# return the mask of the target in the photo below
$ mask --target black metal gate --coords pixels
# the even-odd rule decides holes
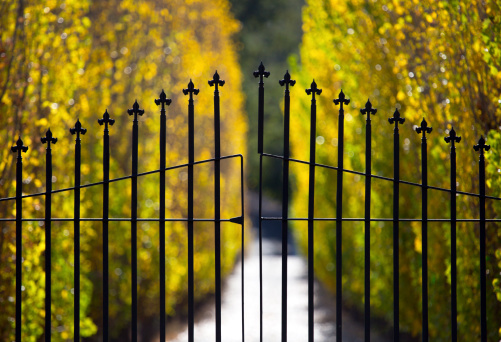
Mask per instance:
[[[240,225],[242,230],[241,253],[243,259],[244,240],[244,223],[243,158],[241,154],[222,156],[220,146],[220,110],[219,87],[225,84],[216,71],[212,79],[208,81],[209,86],[214,87],[214,129],[215,145],[214,158],[202,160],[195,160],[195,116],[194,95],[200,93],[191,80],[183,91],[183,95],[189,95],[188,110],[188,163],[172,166],[166,166],[166,107],[172,103],[163,90],[155,101],[156,106],[161,106],[160,115],[160,144],[159,169],[142,173],[138,173],[138,142],[139,132],[138,117],[144,114],[137,101],[126,112],[133,117],[132,136],[132,175],[110,179],[110,156],[109,129],[115,122],[106,110],[102,119],[97,120],[100,126],[104,124],[103,181],[81,185],[81,138],[87,131],[78,120],[70,132],[75,138],[75,164],[74,187],[52,190],[52,145],[58,142],[49,129],[41,140],[46,146],[46,192],[23,195],[23,186],[22,153],[28,150],[20,137],[11,149],[17,154],[16,175],[16,197],[0,198],[0,201],[16,201],[16,218],[1,218],[0,222],[16,222],[16,302],[15,335],[16,341],[21,341],[22,285],[22,222],[35,221],[45,221],[46,252],[45,263],[46,276],[45,281],[45,331],[51,332],[51,223],[55,221],[62,222],[74,222],[74,341],[80,341],[80,222],[95,221],[102,222],[103,232],[103,341],[109,341],[109,222],[131,222],[132,279],[131,335],[134,342],[138,340],[138,293],[137,272],[138,268],[137,251],[137,222],[158,222],[160,254],[160,322],[166,322],[165,226],[165,222],[186,222],[188,229],[188,323],[189,341],[194,341],[194,222],[213,222],[215,238],[215,272],[216,339],[221,341],[221,222],[230,222]],[[221,170],[220,161],[235,158],[240,160],[240,195],[241,216],[225,218],[221,217]],[[214,218],[194,218],[194,168],[198,165],[214,162],[214,199],[215,207]],[[187,217],[181,218],[167,218],[165,210],[166,172],[187,167],[188,194]],[[138,178],[158,173],[160,193],[158,218],[138,218]],[[131,180],[131,217],[121,218],[109,217],[109,204],[110,200],[109,183]],[[80,214],[80,189],[103,185],[103,214],[101,218],[83,218]],[[53,193],[74,192],[74,218],[52,218],[51,206]],[[45,197],[45,218],[23,218],[23,198],[34,197]],[[160,340],[165,341],[166,334],[165,324],[160,324]],[[242,339],[244,335],[243,320],[244,304],[242,276]],[[51,341],[51,333],[45,333],[45,341]],[[242,259],[242,275],[244,264]]]
[[[415,129],[416,133],[421,134],[422,176],[422,184],[410,182],[400,179],[399,136],[399,125],[406,122],[397,109],[387,121],[394,126],[393,163],[393,178],[383,177],[371,173],[371,122],[370,115],[375,115],[377,111],[369,100],[360,112],[366,116],[366,135],[365,172],[344,169],[343,161],[344,149],[344,106],[351,102],[341,90],[337,99],[332,100],[339,107],[338,126],[338,159],[337,166],[318,164],[315,159],[316,133],[316,96],[322,93],[314,80],[306,91],[311,97],[311,116],[309,141],[310,157],[309,161],[290,158],[289,146],[290,126],[290,89],[296,82],[287,71],[279,84],[285,86],[284,103],[284,127],[283,156],[263,152],[264,102],[264,78],[268,78],[270,74],[261,63],[254,75],[259,81],[258,132],[258,152],[260,156],[259,215],[260,292],[260,340],[263,341],[262,252],[262,221],[281,221],[282,231],[282,279],[281,330],[282,342],[287,341],[287,273],[288,223],[294,221],[308,221],[308,342],[314,342],[314,272],[313,267],[314,257],[313,250],[314,222],[329,221],[336,223],[336,341],[343,341],[342,326],[342,248],[341,239],[343,222],[365,222],[364,251],[364,335],[365,341],[370,341],[371,326],[370,317],[371,306],[370,289],[370,223],[380,221],[392,222],[393,226],[393,341],[400,341],[399,325],[399,226],[399,222],[422,222],[422,318],[422,340],[428,342],[428,244],[427,240],[428,222],[449,222],[451,235],[451,305],[450,312],[452,323],[450,328],[453,342],[458,340],[457,305],[456,222],[478,222],[480,227],[480,302],[481,342],[487,342],[486,289],[486,241],[485,228],[486,222],[501,222],[501,219],[486,219],[485,199],[501,200],[497,197],[487,196],[485,190],[485,168],[484,151],[488,151],[490,147],[482,136],[473,148],[479,152],[479,194],[458,191],[456,185],[456,159],[455,144],[461,141],[453,128],[443,140],[450,145],[451,175],[451,189],[428,186],[427,148],[427,135],[433,131],[424,118]],[[270,158],[282,160],[282,217],[262,217],[263,181],[263,158]],[[336,198],[336,216],[332,218],[319,218],[314,216],[315,167],[337,171]],[[289,217],[289,163],[309,165],[308,217]],[[347,218],[342,216],[343,200],[343,173],[349,173],[365,177],[365,214],[363,218]],[[393,186],[393,218],[375,218],[371,216],[371,182],[373,178],[391,182]],[[420,188],[422,192],[422,219],[404,219],[399,216],[399,184],[405,184]],[[442,219],[428,218],[428,190],[436,190],[449,193],[451,202],[450,219]],[[480,217],[477,219],[458,219],[456,211],[456,195],[472,196],[479,199]]]
[[[318,164],[315,157],[316,121],[316,96],[322,92],[314,81],[306,92],[311,97],[310,161],[290,158],[289,148],[290,114],[290,88],[296,83],[287,72],[279,83],[285,87],[284,106],[284,155],[265,154],[263,146],[264,108],[264,79],[270,76],[262,63],[253,75],[259,79],[258,150],[260,157],[259,215],[260,289],[260,340],[264,341],[263,330],[262,222],[269,220],[280,221],[282,228],[282,284],[281,322],[282,342],[287,341],[287,273],[288,223],[292,221],[308,221],[308,341],[314,342],[314,319],[313,226],[316,221],[336,221],[336,341],[342,341],[342,250],[341,239],[343,222],[352,221],[365,223],[365,341],[370,341],[370,228],[370,223],[376,221],[393,222],[393,275],[399,274],[399,222],[421,222],[423,238],[422,255],[423,341],[428,341],[428,305],[427,222],[450,222],[452,263],[451,276],[451,330],[453,341],[457,341],[457,311],[456,222],[478,222],[480,226],[480,267],[481,301],[480,305],[481,341],[487,342],[486,295],[485,222],[501,222],[501,219],[487,219],[485,213],[485,199],[497,200],[501,198],[487,196],[485,190],[485,169],[484,152],[490,149],[482,136],[474,147],[479,153],[479,194],[458,191],[456,187],[456,161],[455,146],[461,139],[452,128],[445,141],[451,145],[451,189],[428,186],[427,175],[427,136],[432,130],[424,119],[416,130],[422,137],[422,184],[399,179],[399,125],[406,122],[397,109],[389,121],[394,127],[394,165],[393,178],[371,174],[371,116],[377,113],[369,101],[361,111],[366,116],[366,172],[343,169],[344,108],[350,101],[342,91],[333,103],[339,106],[338,166]],[[242,341],[244,341],[244,298],[243,259],[244,237],[243,155],[220,156],[220,124],[219,87],[225,85],[216,72],[208,84],[215,87],[214,98],[215,145],[214,158],[196,161],[194,151],[194,132],[195,109],[193,97],[199,93],[191,80],[183,93],[189,95],[188,110],[188,163],[174,166],[166,166],[166,108],[171,102],[163,91],[155,102],[160,108],[160,142],[159,170],[138,173],[138,116],[145,114],[136,101],[127,112],[133,117],[132,140],[132,175],[110,179],[109,127],[115,122],[106,111],[98,123],[104,126],[103,181],[82,185],[80,181],[81,169],[81,138],[87,131],[78,120],[70,131],[75,137],[75,170],[74,187],[52,190],[52,147],[57,141],[49,129],[41,141],[46,144],[46,192],[26,195],[22,194],[22,153],[28,150],[20,137],[11,150],[17,154],[16,177],[16,197],[0,198],[0,201],[15,201],[16,218],[1,218],[0,222],[16,222],[16,321],[15,331],[16,341],[21,341],[22,277],[22,223],[29,221],[45,221],[46,255],[51,255],[51,223],[57,221],[74,222],[75,265],[74,282],[75,341],[79,341],[80,265],[80,223],[86,221],[102,222],[103,229],[103,277],[104,281],[103,324],[103,340],[107,342],[109,325],[108,270],[108,223],[115,221],[123,221],[131,223],[132,283],[132,340],[137,341],[138,298],[137,293],[137,223],[144,221],[158,222],[160,235],[160,322],[165,322],[165,223],[169,221],[186,222],[188,227],[188,325],[189,341],[194,342],[193,226],[197,221],[213,222],[215,238],[216,310],[216,341],[221,341],[221,329],[225,326],[221,319],[221,247],[220,222],[231,222],[241,225],[242,233]],[[222,219],[220,209],[220,161],[234,158],[240,159],[241,216]],[[263,183],[263,158],[282,159],[283,192],[282,217],[262,217]],[[214,219],[196,218],[193,213],[193,171],[195,166],[214,162]],[[167,218],[165,211],[165,172],[186,167],[188,171],[188,195],[187,218]],[[314,216],[314,199],[315,167],[337,171],[336,214],[335,218],[318,218]],[[308,217],[289,217],[289,163],[309,165]],[[342,216],[344,172],[365,177],[365,214],[363,218],[346,218]],[[160,209],[158,218],[139,218],[137,211],[138,178],[149,174],[159,174]],[[393,183],[393,218],[372,218],[370,207],[371,182],[373,178]],[[109,218],[109,183],[131,180],[131,218]],[[399,184],[415,186],[422,189],[422,219],[404,219],[399,217]],[[103,185],[103,213],[101,218],[85,218],[80,216],[80,189]],[[450,193],[451,208],[450,219],[428,218],[428,189]],[[74,191],[74,218],[53,218],[51,208],[52,194]],[[472,196],[479,199],[480,215],[479,219],[458,219],[456,213],[456,195]],[[39,196],[46,199],[44,218],[23,218],[23,198]],[[51,330],[51,268],[50,257],[46,257],[45,316],[45,331]],[[399,341],[399,276],[394,276],[393,290],[394,304],[394,341]],[[165,324],[160,324],[160,339],[165,340]],[[45,340],[50,342],[50,334],[45,334]]]

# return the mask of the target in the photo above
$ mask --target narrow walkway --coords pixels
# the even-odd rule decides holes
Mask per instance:
[[[264,304],[263,315],[263,337],[266,342],[280,342],[281,320],[281,257],[277,252],[281,246],[275,240],[265,239],[263,243],[263,300]],[[307,335],[307,272],[305,260],[297,255],[289,255],[288,260],[288,342],[303,342],[308,340]],[[252,244],[245,260],[245,341],[250,342],[259,341],[259,263],[258,244],[256,239]],[[227,280],[223,294],[222,311],[222,341],[227,342],[241,342],[241,266],[239,263],[232,274]],[[335,342],[335,304],[330,296],[322,291],[316,283],[315,332],[315,342]],[[215,341],[215,327],[214,308],[212,304],[200,316],[195,326],[195,341],[201,341],[206,342]],[[353,320],[347,313],[343,315],[343,342],[363,342],[363,325]],[[183,342],[188,340],[186,330],[171,341],[176,342]],[[379,342],[384,341],[372,335],[372,341]]]
[[[281,336],[281,226],[279,221],[263,223],[263,342],[280,342]],[[296,253],[295,246],[290,243],[294,240],[289,235],[288,276],[288,342],[308,342],[307,264],[305,259]],[[245,342],[259,342],[259,263],[258,230],[253,227],[254,239],[246,251],[245,264]],[[222,342],[242,342],[241,265],[239,262],[225,282],[222,299]],[[320,284],[315,283],[315,342],[335,342],[335,304],[334,297],[322,289]],[[194,334],[195,342],[215,342],[215,320],[214,305],[207,305],[202,312],[197,312]],[[343,342],[364,342],[364,327],[362,323],[353,319],[350,314],[343,312]],[[263,216],[281,216],[280,204],[263,198]],[[251,215],[254,227],[258,225],[257,214],[251,210],[257,208],[257,194],[250,193]],[[188,342],[187,330],[183,330],[172,342]],[[383,342],[388,340],[374,334],[370,337],[372,342]]]

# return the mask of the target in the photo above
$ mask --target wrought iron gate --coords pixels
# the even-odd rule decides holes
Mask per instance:
[[[262,221],[280,221],[282,228],[282,287],[281,320],[282,342],[287,341],[287,273],[288,223],[294,221],[308,221],[308,341],[313,342],[314,311],[313,226],[316,221],[336,221],[336,341],[342,341],[342,251],[341,238],[343,221],[365,222],[365,311],[365,341],[370,340],[370,223],[377,221],[393,222],[393,273],[399,274],[399,222],[421,222],[423,238],[422,255],[423,336],[423,341],[428,341],[428,309],[427,222],[450,222],[452,263],[451,278],[451,330],[453,341],[457,341],[457,311],[456,222],[479,222],[480,231],[481,341],[487,342],[486,295],[485,222],[501,222],[501,219],[486,219],[485,199],[497,200],[501,198],[486,195],[484,152],[490,148],[482,136],[474,147],[479,153],[479,194],[458,191],[456,187],[456,161],[455,146],[461,139],[452,128],[445,141],[450,144],[451,168],[451,189],[428,186],[427,169],[427,135],[433,130],[424,119],[415,131],[422,136],[422,184],[400,180],[399,137],[399,125],[406,122],[397,109],[389,121],[394,127],[394,159],[393,178],[371,174],[371,116],[378,112],[369,101],[360,112],[366,116],[366,172],[343,169],[344,106],[351,102],[342,91],[333,103],[339,106],[338,165],[333,166],[316,163],[315,155],[316,125],[316,96],[322,92],[314,81],[306,93],[311,96],[310,161],[290,158],[289,147],[290,119],[290,88],[296,84],[287,71],[279,84],[285,87],[284,106],[284,155],[275,155],[263,152],[264,110],[264,79],[270,76],[262,63],[254,74],[259,80],[258,132],[258,152],[260,156],[259,215],[260,289],[260,340],[263,341]],[[16,218],[1,218],[0,222],[16,222],[16,325],[15,329],[16,341],[21,341],[22,277],[22,223],[30,221],[45,221],[46,254],[51,255],[51,222],[74,222],[75,293],[74,312],[79,313],[80,291],[80,223],[84,221],[101,221],[103,228],[103,271],[104,287],[103,318],[103,340],[108,341],[108,276],[109,254],[108,223],[115,221],[123,221],[131,223],[132,279],[132,340],[137,341],[137,223],[144,221],[158,222],[160,235],[160,321],[165,323],[165,222],[186,222],[188,227],[188,323],[189,341],[194,342],[193,225],[197,222],[213,222],[215,238],[216,310],[216,340],[221,342],[221,329],[225,326],[221,319],[221,261],[220,222],[231,222],[242,226],[242,342],[244,338],[244,296],[243,262],[244,234],[243,155],[220,156],[220,124],[219,87],[225,84],[216,72],[208,84],[214,87],[215,147],[214,158],[196,161],[194,151],[194,132],[195,109],[193,97],[199,93],[191,80],[183,93],[189,95],[188,112],[188,163],[174,166],[166,166],[166,108],[171,102],[163,91],[155,102],[160,108],[160,143],[159,170],[138,173],[138,116],[145,114],[136,101],[127,112],[133,117],[132,140],[132,175],[113,179],[109,178],[109,127],[115,122],[106,111],[98,123],[104,126],[103,181],[82,185],[80,181],[81,169],[81,138],[87,131],[78,120],[70,131],[75,137],[75,185],[69,188],[52,190],[52,147],[57,141],[49,129],[41,141],[46,145],[46,192],[23,195],[22,154],[28,150],[20,137],[11,150],[17,154],[16,175],[16,197],[0,198],[0,201],[15,201]],[[235,158],[240,159],[241,216],[222,219],[220,209],[220,160]],[[282,217],[262,217],[263,179],[263,158],[279,159],[283,164]],[[193,212],[193,171],[195,166],[214,162],[214,196],[215,208],[214,219],[195,218]],[[186,167],[188,171],[188,197],[187,218],[167,218],[165,211],[165,172]],[[314,188],[316,167],[337,171],[336,218],[318,218],[314,216]],[[290,163],[309,165],[308,217],[289,217],[289,195],[288,184]],[[346,218],[342,216],[344,172],[365,177],[365,214],[363,218]],[[152,174],[159,174],[160,210],[158,218],[139,218],[137,211],[137,178]],[[371,216],[370,203],[371,182],[373,178],[393,183],[393,218],[375,218]],[[109,218],[109,183],[131,180],[131,218]],[[422,189],[422,219],[404,219],[399,217],[399,184],[415,186]],[[80,214],[80,189],[103,185],[103,214],[101,218],[83,218]],[[428,189],[450,193],[451,219],[428,218]],[[51,208],[52,194],[73,192],[74,196],[74,218],[53,218]],[[456,211],[456,195],[472,196],[479,199],[480,215],[479,219],[458,219]],[[23,218],[23,199],[29,197],[46,197],[45,216],[41,218]],[[46,257],[45,318],[45,331],[51,330],[51,270],[50,257]],[[393,292],[394,302],[394,341],[399,341],[399,279],[395,275]],[[75,314],[75,341],[79,340],[79,315]],[[165,324],[160,324],[160,338],[165,341]],[[50,341],[50,334],[45,334],[46,341]]]
[[[214,127],[215,147],[213,159],[195,160],[195,115],[194,96],[200,93],[191,80],[183,91],[183,95],[189,95],[188,110],[188,163],[172,166],[166,166],[166,107],[172,103],[163,90],[155,103],[160,109],[160,142],[159,170],[138,173],[138,144],[139,130],[138,117],[144,114],[137,101],[126,112],[133,117],[132,136],[132,175],[110,179],[110,156],[109,129],[115,122],[106,110],[102,119],[97,120],[100,125],[104,125],[103,180],[89,184],[81,185],[81,138],[87,131],[78,120],[70,132],[75,138],[75,164],[74,187],[52,190],[52,145],[58,142],[49,129],[41,140],[46,146],[46,192],[23,195],[23,186],[22,153],[29,151],[20,137],[11,149],[17,154],[16,175],[16,197],[0,198],[0,201],[16,201],[16,218],[0,218],[0,222],[16,222],[16,298],[15,337],[17,342],[21,342],[22,284],[22,222],[35,221],[45,221],[46,252],[45,263],[46,276],[45,281],[45,331],[51,331],[51,222],[74,222],[74,341],[80,341],[80,222],[95,221],[102,222],[103,232],[103,340],[108,342],[109,334],[109,222],[131,222],[132,279],[131,277],[132,292],[131,323],[132,341],[138,341],[138,293],[137,226],[138,222],[158,222],[160,254],[160,323],[166,321],[165,222],[186,222],[188,229],[188,321],[189,341],[194,341],[194,223],[199,222],[213,222],[215,239],[215,280],[216,331],[217,339],[221,341],[221,222],[230,222],[240,225],[242,232],[241,251],[242,259],[242,340],[244,335],[243,314],[244,310],[243,283],[244,221],[243,158],[241,154],[222,156],[220,137],[220,107],[219,88],[225,84],[216,71],[212,79],[208,81],[209,87],[215,87],[214,96]],[[221,160],[236,159],[240,161],[240,195],[241,216],[226,218],[221,217]],[[214,199],[215,207],[214,218],[194,218],[194,167],[208,163],[214,163]],[[165,209],[166,172],[187,167],[188,194],[187,217],[181,218],[167,218]],[[138,178],[158,173],[160,193],[158,218],[138,218]],[[109,217],[110,183],[131,180],[131,217],[121,218]],[[80,189],[103,185],[103,214],[101,218],[83,218],[80,214]],[[73,191],[74,196],[74,218],[54,218],[51,211],[52,195],[58,193],[66,193]],[[45,197],[45,218],[23,218],[23,199],[29,197]],[[160,324],[160,340],[165,341],[166,334],[165,324]],[[51,333],[45,333],[45,341],[51,341]]]
[[[260,294],[260,340],[263,341],[262,252],[262,221],[281,221],[282,231],[282,277],[281,330],[282,342],[287,341],[287,273],[288,223],[294,221],[308,221],[308,342],[314,342],[314,256],[313,251],[314,221],[335,222],[336,244],[336,341],[343,341],[342,324],[342,247],[341,240],[343,222],[365,222],[364,250],[364,336],[366,342],[370,341],[371,326],[370,317],[371,308],[370,287],[370,222],[386,221],[393,223],[393,341],[400,341],[399,324],[399,226],[399,222],[422,222],[422,319],[422,340],[428,342],[428,244],[427,240],[428,222],[449,222],[451,234],[451,306],[450,310],[452,319],[451,329],[452,341],[458,341],[457,303],[456,222],[478,222],[480,226],[480,301],[481,342],[487,342],[486,289],[486,241],[485,228],[486,222],[501,222],[501,219],[486,219],[485,199],[501,201],[501,198],[485,195],[485,166],[484,151],[488,151],[490,147],[482,136],[473,148],[479,152],[479,194],[458,191],[456,184],[456,159],[455,144],[461,141],[453,128],[443,140],[450,145],[451,175],[451,189],[428,186],[427,148],[427,135],[433,131],[425,119],[415,129],[416,133],[421,134],[422,178],[421,184],[401,180],[399,174],[400,166],[399,125],[406,122],[397,109],[387,121],[394,126],[393,161],[393,178],[383,177],[371,173],[371,115],[375,115],[377,111],[369,100],[360,111],[366,118],[366,135],[365,172],[344,169],[343,159],[344,151],[344,106],[351,102],[341,90],[337,99],[332,100],[339,107],[338,126],[338,151],[337,166],[326,165],[317,163],[315,157],[316,135],[316,96],[321,94],[322,90],[318,88],[314,80],[306,91],[307,95],[311,95],[311,116],[309,141],[310,157],[309,161],[290,158],[289,144],[290,128],[290,89],[296,82],[287,71],[279,84],[285,86],[284,101],[284,126],[283,155],[266,154],[263,149],[264,103],[264,78],[268,78],[270,74],[261,63],[254,75],[259,81],[258,130],[258,152],[260,156],[259,213]],[[282,161],[282,217],[266,217],[262,215],[263,184],[262,179],[264,158],[278,159]],[[337,171],[336,198],[336,216],[332,218],[319,218],[314,216],[315,167]],[[289,217],[289,163],[309,165],[308,217]],[[355,174],[365,178],[365,214],[363,218],[347,218],[342,216],[343,200],[343,173]],[[373,178],[393,183],[393,218],[375,218],[371,216],[371,182]],[[405,184],[420,188],[422,192],[422,219],[406,219],[399,216],[399,184]],[[449,193],[451,202],[450,219],[428,218],[428,190],[436,190]],[[456,206],[456,195],[472,196],[479,199],[480,217],[476,219],[457,219]]]

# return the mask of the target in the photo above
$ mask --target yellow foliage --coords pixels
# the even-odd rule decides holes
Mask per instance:
[[[212,157],[214,144],[212,135],[197,132],[213,132],[213,90],[206,84],[216,70],[227,83],[221,88],[222,154],[245,153],[246,122],[242,110],[241,76],[232,39],[239,25],[231,16],[227,0],[202,1],[148,0],[139,2],[128,0],[97,1],[85,0],[18,1],[10,0],[2,5],[4,15],[0,21],[0,132],[4,139],[0,162],[0,194],[13,197],[15,186],[15,157],[6,148],[20,135],[30,151],[24,156],[24,178],[32,177],[32,181],[24,186],[24,193],[43,191],[45,158],[45,148],[39,140],[49,126],[59,142],[52,146],[54,190],[73,186],[74,138],[68,132],[78,117],[88,132],[82,139],[82,183],[100,181],[102,177],[102,128],[96,123],[106,109],[117,122],[110,129],[112,178],[130,174],[130,150],[131,120],[126,111],[136,99],[145,112],[139,123],[140,172],[158,169],[159,109],[153,102],[163,88],[173,102],[168,109],[167,166],[187,162],[187,98],[181,93],[191,78],[201,93],[195,98],[196,160]],[[52,252],[54,342],[73,337],[72,319],[73,226],[65,223],[53,223]],[[110,224],[110,294],[111,334],[116,340],[126,335],[130,318],[130,260],[130,225]],[[23,302],[23,327],[23,341],[37,341],[43,333],[43,280],[43,276],[44,228],[34,225],[24,242],[25,265],[30,267],[23,275],[28,294]],[[88,224],[82,231],[82,319],[81,328],[82,336],[91,336],[97,332],[96,322],[101,320],[101,224]],[[170,316],[185,312],[187,273],[186,224],[173,224],[167,227],[167,312]],[[139,295],[142,310],[140,319],[146,323],[158,312],[158,227],[152,223],[139,230],[141,284]],[[1,301],[14,295],[12,255],[15,251],[13,226],[5,223],[0,229],[0,285]],[[197,243],[197,261],[203,274],[195,276],[200,298],[214,289],[212,227],[208,225]],[[167,173],[167,217],[182,217],[186,215],[186,181],[176,169]],[[139,211],[142,217],[158,217],[158,176],[140,178]],[[126,217],[130,216],[130,180],[111,184],[110,217]],[[204,194],[194,198],[201,218],[214,216],[208,189],[213,189],[213,170],[208,165],[206,176],[196,180],[197,193]],[[240,245],[240,230],[233,227],[222,231],[224,274],[230,272]],[[88,217],[100,217],[102,213],[101,186],[82,191],[82,212]],[[53,196],[53,217],[71,217],[73,212],[72,191]],[[14,305],[8,303],[0,316],[0,341],[13,340]],[[231,189],[239,189],[239,162],[229,162],[222,177]],[[222,202],[222,216],[227,218],[239,215],[234,205],[241,195],[233,190]],[[43,200],[30,198],[23,201],[26,217],[43,217]],[[14,202],[0,202],[0,218],[14,216]]]
[[[392,177],[392,129],[387,120],[397,107],[406,121],[400,128],[401,178],[416,183],[421,181],[420,158],[420,137],[412,130],[424,117],[434,130],[428,137],[429,184],[449,188],[449,146],[442,140],[453,125],[463,141],[457,146],[459,191],[478,192],[478,156],[471,148],[481,136],[489,133],[489,143],[498,145],[501,136],[496,133],[501,125],[499,62],[501,55],[501,8],[497,2],[401,1],[380,2],[322,1],[309,0],[303,11],[304,33],[300,49],[300,66],[294,58],[291,62],[292,77],[298,81],[296,88],[308,89],[313,78],[323,91],[317,103],[317,117],[318,135],[324,137],[326,143],[317,146],[317,162],[336,166],[338,144],[337,110],[331,102],[341,90],[352,100],[345,113],[345,168],[364,172],[365,142],[364,132],[365,122],[359,111],[369,99],[378,111],[372,122],[373,174]],[[450,282],[450,246],[449,225],[434,223],[429,230],[430,311],[430,334],[434,341],[448,341]],[[421,228],[402,223],[400,227],[401,299],[400,328],[417,335],[421,330],[420,275]],[[392,318],[392,259],[387,252],[392,243],[391,226],[381,222],[372,224],[371,257],[371,295],[372,313],[385,318]],[[458,232],[459,321],[478,321],[478,232],[473,225],[464,223]],[[346,302],[358,308],[363,309],[363,264],[362,226],[345,223],[343,233],[343,283],[350,283],[343,290]],[[331,289],[335,291],[335,248],[334,224],[317,223],[315,233],[315,274]],[[309,133],[309,97],[303,94],[293,98],[291,112],[296,123],[291,135],[292,154],[307,160],[307,137]],[[332,217],[336,203],[331,198],[336,182],[336,172],[316,169],[316,198],[323,198],[315,206],[316,217]],[[343,215],[347,217],[363,217],[363,181],[355,182],[345,176],[345,185]],[[391,184],[372,180],[372,217],[391,217]],[[488,284],[500,274],[501,268],[494,254],[501,243],[501,235],[494,222],[488,232]],[[420,188],[401,189],[400,216],[408,218],[420,218]],[[308,170],[298,168],[293,171],[296,180],[292,212],[299,212],[308,193]],[[501,307],[492,288],[488,288],[488,320],[494,324],[490,326],[489,339],[498,340],[497,328]],[[448,218],[448,197],[429,191],[429,217]],[[497,169],[501,169],[501,156],[492,152],[488,154],[489,164],[490,192],[499,196],[501,189]],[[458,213],[463,218],[478,218],[478,203],[475,198],[458,196]],[[475,340],[480,332],[477,324],[461,324],[459,335],[466,340]],[[295,232],[304,251],[306,246],[305,229],[298,226]],[[488,204],[489,217],[496,217],[497,204]]]

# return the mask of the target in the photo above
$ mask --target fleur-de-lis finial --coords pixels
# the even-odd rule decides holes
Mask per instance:
[[[453,148],[455,145],[455,143],[459,143],[461,141],[461,137],[459,136],[457,136],[456,132],[452,126],[451,129],[449,132],[449,136],[444,137],[445,142],[448,143],[452,143]]]
[[[377,113],[377,109],[372,107],[372,105],[369,99],[368,100],[365,105],[365,108],[361,109],[360,110],[360,111],[362,115],[369,114],[375,115]],[[367,120],[370,120],[370,115],[368,115],[367,118]]]
[[[258,70],[254,71],[253,74],[255,78],[260,77],[262,82],[262,77],[264,77],[268,78],[270,76],[270,72],[265,71],[265,67],[261,60],[260,66],[259,64]]]
[[[41,138],[41,142],[44,144],[46,143],[48,144],[47,147],[49,150],[51,143],[54,144],[56,143],[58,139],[54,137],[53,136],[52,131],[51,133],[50,127],[46,132],[46,136]]]
[[[288,69],[285,74],[283,79],[279,81],[279,84],[282,86],[286,85],[286,90],[288,90],[289,86],[294,86],[296,82],[296,81],[291,79],[291,75],[289,74]]]
[[[78,118],[77,121],[74,127],[75,128],[70,128],[70,133],[73,135],[77,135],[76,139],[79,139],[81,133],[84,136],[87,131],[87,129],[84,129],[81,124]]]
[[[415,129],[415,131],[419,134],[423,133],[423,138],[427,137],[426,136],[426,133],[428,133],[428,134],[432,132],[432,127],[428,127],[428,125],[424,117],[421,123],[421,126],[417,126]]]
[[[226,83],[225,82],[224,80],[220,80],[220,77],[217,71],[217,69],[214,75],[213,74],[213,79],[208,81],[209,86],[211,86],[211,87],[215,85],[216,92],[218,90],[218,86],[222,86]]]
[[[190,98],[192,98],[193,94],[196,95],[198,95],[199,91],[199,89],[195,89],[194,85],[191,79],[190,78],[190,82],[188,84],[188,88],[184,89],[183,90],[183,94],[186,95],[190,94]]]
[[[320,89],[318,88],[316,83],[314,79],[313,82],[311,84],[310,88],[305,90],[308,95],[312,94],[312,99],[315,99],[315,94],[318,95],[319,95],[322,93],[322,89]]]
[[[486,142],[483,136],[482,135],[478,142],[478,144],[473,147],[475,151],[479,151],[482,156],[484,153],[484,151],[488,151],[490,149],[490,145],[486,145],[485,142]]]
[[[102,119],[98,119],[98,122],[102,127],[103,123],[105,125],[105,129],[108,129],[108,125],[112,126],[115,122],[115,120],[111,118],[109,114],[106,109]]]
[[[402,118],[398,110],[399,109],[396,109],[393,115],[394,115],[393,117],[388,119],[389,123],[392,124],[394,123],[395,125],[395,129],[398,129],[398,124],[402,124],[405,122],[405,118]]]
[[[158,106],[158,105],[162,104],[162,108],[164,108],[164,104],[165,105],[169,106],[170,105],[172,101],[171,99],[167,99],[166,95],[163,89],[159,96],[159,99],[156,99],[154,100],[156,105]]]
[[[18,141],[17,139],[16,145],[12,146],[11,149],[12,152],[17,152],[19,159],[21,156],[21,152],[27,152],[28,148],[28,147],[23,145],[23,141],[21,139],[19,135]]]
[[[129,115],[134,115],[134,120],[137,120],[137,115],[143,116],[141,115],[143,115],[145,111],[140,109],[139,110],[139,105],[136,99],[133,105],[132,109],[128,109],[127,111]]]
[[[341,107],[344,103],[344,105],[348,105],[350,103],[350,99],[347,99],[343,91],[341,89],[341,93],[340,91],[338,99],[334,99],[333,101],[335,105],[337,105],[341,104]]]

